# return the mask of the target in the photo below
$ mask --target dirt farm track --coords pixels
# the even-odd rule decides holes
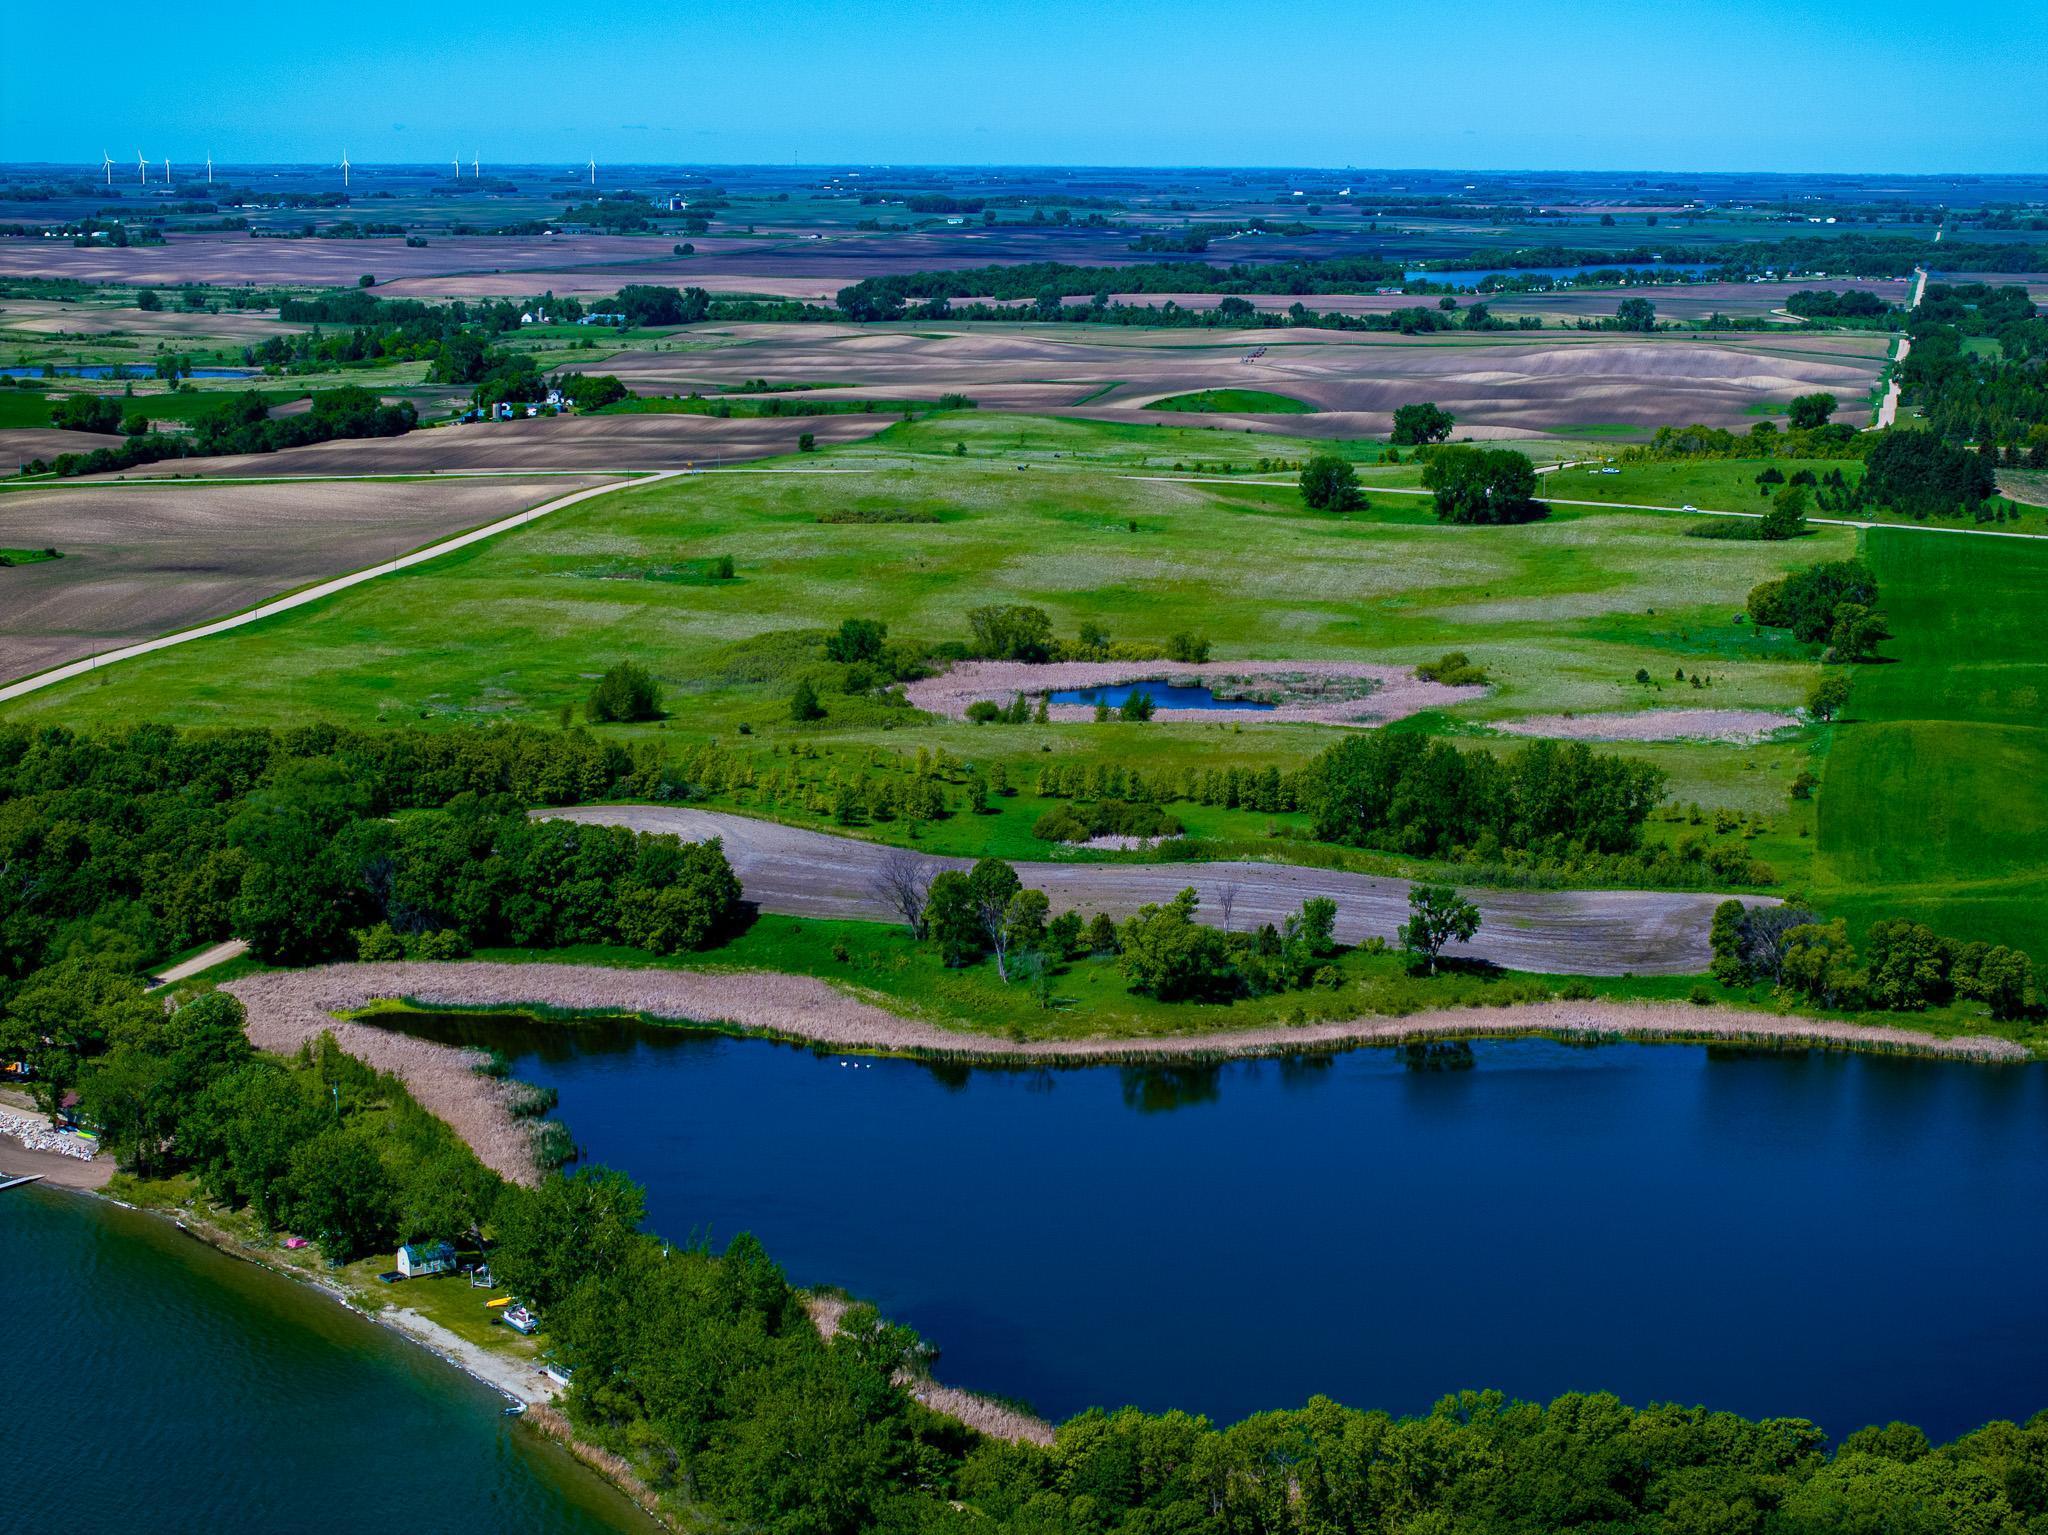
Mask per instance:
[[[330,482],[299,485],[111,485],[88,482],[62,488],[26,490],[0,496],[0,547],[58,547],[65,557],[7,569],[0,604],[0,682],[218,618],[343,571],[354,570],[604,480],[601,475],[533,480],[451,480],[430,486],[400,482]]]
[[[1705,969],[1710,957],[1708,929],[1719,894],[1636,891],[1473,891],[1467,892],[1484,914],[1478,939],[1447,952],[1522,970],[1597,975],[1694,973]],[[1072,908],[1124,917],[1146,903],[1163,903],[1190,884],[1199,892],[1208,919],[1217,920],[1221,890],[1234,886],[1233,927],[1277,923],[1311,897],[1325,896],[1338,902],[1337,936],[1346,943],[1391,936],[1407,915],[1407,881],[1281,864],[1047,863],[1017,864],[1024,885],[1045,890],[1055,912]],[[892,921],[896,914],[868,888],[875,872],[892,850],[882,845],[730,814],[678,807],[588,806],[545,812],[551,818],[677,834],[689,841],[720,837],[747,899],[769,913]],[[933,859],[934,865],[966,869],[970,859]]]

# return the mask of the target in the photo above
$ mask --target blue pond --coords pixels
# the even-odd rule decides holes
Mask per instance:
[[[64,378],[149,380],[155,377],[152,365],[97,365],[57,366],[54,370],[55,376]],[[199,379],[235,379],[253,377],[258,370],[247,368],[219,368],[193,367],[187,376]],[[49,376],[43,366],[0,367],[0,377],[20,379],[37,379]]]
[[[2030,1280],[2048,1265],[2048,1071],[1823,1053],[1487,1041],[1424,1061],[1394,1050],[1186,1067],[997,1070],[849,1058],[674,1029],[466,1017],[414,1020],[415,1032],[505,1049],[519,1077],[559,1089],[559,1114],[589,1156],[647,1183],[652,1226],[673,1237],[755,1231],[798,1283],[834,1282],[874,1301],[940,1346],[942,1379],[1027,1400],[1057,1418],[1094,1403],[1189,1408],[1226,1420],[1324,1393],[1357,1405],[1423,1412],[1445,1391],[1482,1385],[1537,1399],[1575,1388],[1816,1421],[1838,1436],[1871,1421],[1913,1420],[1938,1437],[2048,1407],[2048,1321]]]
[[[1659,263],[1650,265],[1617,263],[1603,266],[1555,266],[1506,269],[1486,268],[1452,271],[1409,271],[1404,273],[1404,281],[1428,281],[1458,288],[1476,288],[1487,276],[1542,276],[1552,278],[1577,278],[1596,271],[1625,271],[1637,275],[1660,274],[1698,274],[1712,269],[1707,265],[1698,263]]]
[[[1132,683],[1090,688],[1055,690],[1047,694],[1050,704],[1119,707],[1133,693],[1149,696],[1156,708],[1232,712],[1264,712],[1276,707],[1272,704],[1230,699],[1218,699],[1208,687],[1174,685],[1159,681],[1142,681]]]

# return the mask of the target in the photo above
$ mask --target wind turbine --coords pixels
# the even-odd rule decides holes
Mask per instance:
[[[595,161],[593,156],[589,162],[589,174],[591,187],[595,187]]]
[[[213,168],[210,154],[210,150],[206,157],[207,182],[210,187],[213,183]]]
[[[459,157],[454,157],[451,160],[455,178],[459,180],[460,174]]]
[[[111,169],[113,163],[110,155],[103,150],[103,168],[107,186],[111,186]]]
[[[469,163],[469,173],[472,178],[478,181],[483,180],[484,172],[484,164],[481,156],[471,155]]]
[[[147,180],[147,162],[141,151],[138,150],[138,164],[139,182],[146,186]]]
[[[344,146],[339,168],[343,170],[345,190],[349,187],[350,165]]]
[[[167,186],[171,181],[171,162],[167,157],[164,163],[164,182]]]

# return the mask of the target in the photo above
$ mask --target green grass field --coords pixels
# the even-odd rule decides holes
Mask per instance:
[[[942,413],[897,425],[870,441],[836,450],[835,456],[905,458],[954,455],[956,447],[965,447],[966,456],[1030,463],[1076,463],[1136,469],[1169,470],[1176,466],[1232,464],[1238,472],[1256,472],[1258,461],[1299,463],[1315,452],[1335,452],[1358,464],[1378,463],[1387,450],[1371,441],[1338,439],[1313,441],[1252,431],[1232,431],[1196,425],[1152,425],[975,411]]]
[[[2015,943],[2048,955],[2048,665],[2039,648],[2040,617],[2048,608],[2048,545],[2002,540],[1936,537],[1878,530],[1867,535],[1867,549],[1896,638],[1883,648],[1895,663],[1858,669],[1847,722],[1837,727],[1821,793],[1814,889],[1826,906],[1861,922],[1907,913],[1955,936]]]
[[[1461,648],[1492,674],[1495,692],[1434,724],[1453,733],[1519,714],[1669,706],[1785,709],[1803,700],[1816,672],[1802,646],[1734,621],[1751,586],[1803,560],[1848,554],[1855,535],[1827,529],[1793,547],[1689,540],[1673,518],[1622,512],[1563,512],[1541,525],[1499,529],[1439,527],[1421,498],[1389,497],[1369,513],[1345,519],[1305,511],[1291,483],[1196,483],[1098,464],[1136,430],[1050,421],[1003,425],[1075,445],[1076,461],[925,454],[927,443],[978,422],[971,416],[894,427],[872,442],[782,465],[854,473],[701,475],[605,496],[485,545],[241,630],[126,663],[7,704],[9,717],[83,724],[167,718],[181,723],[552,721],[618,659],[644,663],[663,681],[669,718],[656,726],[607,727],[682,744],[714,739],[758,753],[789,745],[896,751],[942,745],[964,759],[1032,772],[1043,751],[1150,766],[1297,765],[1339,736],[1334,728],[1260,723],[984,727],[936,721],[840,692],[818,649],[822,632],[846,616],[880,616],[899,637],[932,643],[965,638],[969,608],[1003,600],[1043,605],[1064,635],[1094,621],[1120,639],[1157,643],[1190,626],[1210,636],[1217,658],[1350,659],[1409,665]],[[1668,769],[1676,798],[1766,816],[1789,840],[1767,856],[1789,880],[1805,862],[1785,790],[1808,750],[1797,742],[1753,749],[1681,744],[1628,747]],[[795,725],[786,705],[795,677],[808,668],[826,690],[824,722]],[[738,579],[700,585],[657,579],[679,561],[732,556]],[[842,526],[817,520],[832,511],[929,513],[937,522]],[[1234,447],[1242,434],[1173,430],[1192,462]],[[1200,827],[1201,835],[1247,844],[1270,836],[1263,824]],[[1023,852],[1022,816],[981,834]],[[1712,683],[1695,689],[1674,679],[1680,669]]]
[[[1259,390],[1219,388],[1178,395],[1152,402],[1147,408],[1164,411],[1223,414],[1316,414],[1315,406],[1290,396]]]
[[[1561,500],[1680,507],[1690,504],[1707,510],[1760,512],[1768,508],[1768,499],[1760,494],[1756,477],[1766,466],[1766,461],[1690,459],[1652,462],[1575,465],[1544,475],[1541,494]],[[1783,460],[1767,461],[1788,476],[1804,468],[1821,477],[1838,468],[1852,485],[1862,477],[1861,460]],[[2048,534],[2048,510],[2005,501],[2007,521],[1991,525],[2000,530]],[[1888,513],[1867,511],[1851,514],[1856,520],[1895,521]],[[1976,523],[1956,517],[1931,524],[1955,528],[1976,527]],[[1814,510],[1816,517],[1843,515]]]

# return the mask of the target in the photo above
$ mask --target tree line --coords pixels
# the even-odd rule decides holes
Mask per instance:
[[[265,958],[300,959],[352,954],[358,933],[386,925],[406,941],[451,931],[453,943],[553,941],[580,929],[588,941],[682,943],[699,929],[684,908],[727,889],[706,855],[563,823],[527,824],[523,807],[603,797],[679,799],[688,785],[654,750],[600,742],[585,732],[502,727],[441,732],[357,731],[328,727],[186,730],[152,725],[96,734],[0,725],[0,1010],[37,969],[85,958],[111,973],[135,974],[164,955],[231,935],[250,937]]]
[[[1918,1011],[1962,1000],[1982,1000],[1995,1020],[2012,1021],[2035,1015],[2041,1003],[2033,960],[2013,946],[1952,939],[1910,919],[1882,919],[1871,923],[1859,951],[1842,919],[1827,920],[1798,905],[1752,907],[1731,899],[1717,907],[1711,931],[1713,976],[1732,989],[1764,984],[1828,1009]]]
[[[308,411],[274,418],[269,415],[270,401],[258,390],[227,393],[192,418],[189,432],[172,435],[157,432],[140,411],[124,415],[111,397],[73,396],[101,402],[73,413],[86,430],[111,431],[110,419],[129,434],[117,445],[81,453],[64,453],[47,463],[38,459],[23,467],[27,474],[56,473],[60,478],[117,471],[168,459],[226,454],[263,454],[340,438],[375,438],[402,435],[417,425],[417,410],[409,400],[387,405],[376,394],[354,385],[312,392]]]

